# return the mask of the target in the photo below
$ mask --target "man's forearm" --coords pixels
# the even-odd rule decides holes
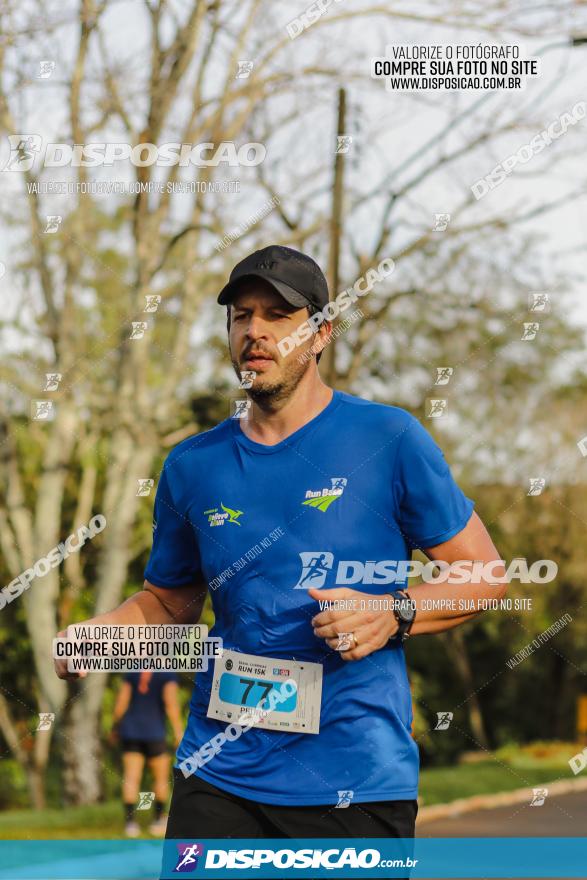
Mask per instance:
[[[472,619],[482,612],[476,612],[474,615],[473,613],[451,618],[439,617],[434,619],[422,620],[416,619],[410,631],[410,636],[426,634],[430,634],[442,632],[456,627]]]
[[[435,633],[453,628],[475,617],[484,610],[484,600],[504,598],[508,584],[481,582],[466,584],[437,584],[423,583],[408,589],[409,595],[416,605],[416,617],[410,635]]]
[[[194,624],[200,619],[206,595],[206,586],[203,582],[179,588],[165,589],[145,581],[143,590],[139,591],[113,610],[80,622],[87,625],[113,626],[175,624]],[[87,671],[69,672],[67,668],[67,659],[59,656],[55,661],[55,669],[58,676],[63,679],[85,678]],[[57,635],[65,637],[66,629]]]
[[[153,593],[145,589],[134,594],[119,606],[111,611],[96,616],[84,622],[88,624],[119,625],[165,624],[177,622],[165,606]]]
[[[196,589],[180,590],[172,590],[160,596],[155,594],[148,583],[144,589],[134,594],[118,607],[85,621],[86,624],[98,624],[112,626],[170,623],[193,623],[199,621],[204,601],[204,593]]]
[[[143,590],[137,592],[115,609],[87,620],[85,624],[124,625],[165,624],[169,623],[184,624],[196,623],[200,618],[206,595],[206,586],[200,583],[190,587],[163,590],[146,581]]]

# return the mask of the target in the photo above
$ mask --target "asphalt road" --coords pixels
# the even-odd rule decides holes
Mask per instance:
[[[587,791],[575,793],[551,797],[547,797],[543,805],[531,807],[526,803],[467,813],[456,817],[418,823],[416,829],[417,838],[490,837],[587,837]],[[587,864],[584,879],[587,880]]]

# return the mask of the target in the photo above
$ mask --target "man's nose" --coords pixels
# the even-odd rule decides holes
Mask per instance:
[[[247,329],[247,337],[254,340],[267,337],[267,330],[266,323],[258,316],[251,316]]]

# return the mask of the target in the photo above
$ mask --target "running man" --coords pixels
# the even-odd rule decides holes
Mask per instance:
[[[127,837],[138,837],[141,830],[134,813],[139,805],[139,793],[145,762],[152,774],[154,795],[153,820],[149,826],[149,832],[155,836],[162,837],[165,833],[167,818],[163,813],[169,798],[169,775],[170,761],[166,741],[166,716],[171,723],[176,748],[180,743],[183,733],[178,696],[178,679],[175,673],[143,671],[125,674],[117,694],[113,714],[112,741],[120,741],[123,767],[123,782],[122,793],[125,816],[125,833]]]
[[[247,395],[251,403],[247,419],[228,418],[215,428],[182,441],[168,456],[157,484],[153,548],[145,573],[145,587],[115,610],[90,621],[110,624],[198,622],[209,583],[216,622],[211,634],[223,640],[224,654],[196,677],[187,727],[177,753],[167,838],[314,838],[413,837],[417,810],[418,748],[411,734],[412,710],[403,639],[446,631],[476,616],[448,601],[430,611],[427,599],[501,598],[504,584],[420,584],[398,595],[407,582],[377,575],[376,563],[409,561],[413,548],[421,548],[430,559],[494,561],[500,557],[471,502],[458,487],[437,444],[415,418],[401,408],[374,403],[327,387],[316,364],[332,330],[330,323],[316,319],[309,335],[306,324],[329,300],[326,279],[312,258],[286,247],[271,246],[248,256],[234,268],[217,301],[226,307],[230,355],[237,374],[256,373]],[[298,689],[256,726],[242,728],[236,723],[244,704],[289,679]],[[322,588],[297,589],[303,553],[332,558]],[[277,343],[297,332],[302,342],[282,357]],[[222,505],[239,511],[238,523],[209,514]],[[338,585],[339,571],[353,574],[351,586]],[[399,609],[390,609],[389,594],[404,597]],[[335,610],[320,610],[319,599],[335,600]],[[364,601],[388,597],[381,611]],[[494,579],[504,576],[504,566],[494,565]]]

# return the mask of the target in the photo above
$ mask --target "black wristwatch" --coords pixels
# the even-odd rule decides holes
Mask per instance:
[[[391,595],[395,598],[393,612],[398,622],[398,629],[395,635],[389,639],[393,642],[397,641],[403,642],[409,637],[416,615],[416,610],[415,603],[409,596],[405,590],[396,590]]]

